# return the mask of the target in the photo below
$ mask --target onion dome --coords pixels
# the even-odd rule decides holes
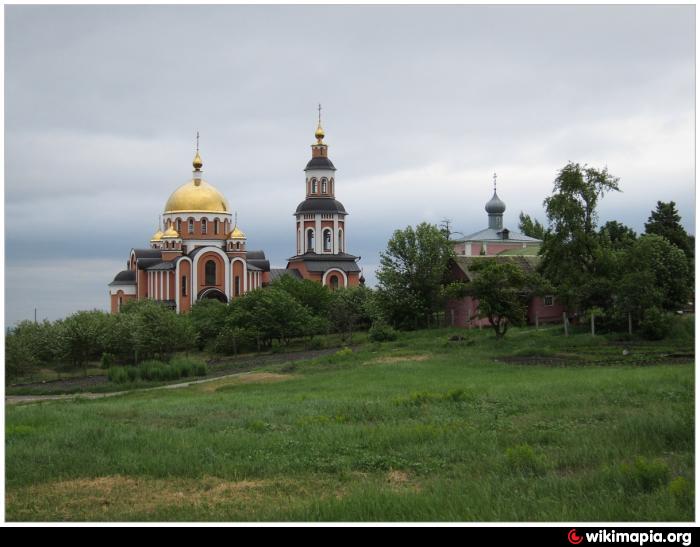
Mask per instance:
[[[160,230],[158,230],[152,237],[150,241],[152,242],[156,242],[161,240],[163,236],[163,232]]]
[[[229,236],[229,239],[244,239],[246,238],[245,233],[240,230],[237,225],[236,225],[232,231]]]
[[[325,133],[319,122],[318,126],[315,132],[315,137],[317,140],[319,144],[321,144],[325,135]]]
[[[202,169],[203,163],[198,150],[193,160],[193,165],[194,169],[198,171]]]
[[[506,209],[506,205],[498,196],[495,190],[494,191],[493,197],[489,200],[485,206],[485,209],[488,214],[503,214]]]
[[[163,239],[168,238],[178,238],[180,237],[177,231],[171,226],[171,227],[166,230],[163,234],[162,237]]]
[[[230,211],[228,203],[226,199],[216,188],[205,181],[192,179],[175,190],[171,195],[167,201],[164,210],[165,213],[187,212],[206,212],[227,213]]]

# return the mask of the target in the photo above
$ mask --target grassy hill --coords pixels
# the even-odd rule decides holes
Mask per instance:
[[[187,388],[133,393],[105,399],[6,406],[6,511],[8,520],[110,520],[201,521],[299,520],[351,521],[691,521],[694,517],[694,390],[693,341],[624,344],[582,334],[565,337],[557,330],[514,330],[499,344],[490,332],[445,329],[402,334],[398,341],[379,345],[368,344],[308,361],[281,364]],[[455,333],[465,340],[449,341]]]

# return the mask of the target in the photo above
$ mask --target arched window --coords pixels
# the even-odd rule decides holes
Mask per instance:
[[[214,232],[217,236],[219,233],[219,220],[218,218],[214,220]]]
[[[327,229],[325,229],[323,235],[323,246],[324,252],[332,252],[332,235],[331,230]]]
[[[314,231],[313,229],[309,229],[307,232],[307,239],[306,252],[312,252],[315,250]]]
[[[239,250],[240,250],[240,242],[236,242],[236,249]]]
[[[189,218],[188,221],[188,233],[190,234],[194,234],[194,220],[193,218]]]
[[[202,218],[201,221],[201,232],[202,234],[206,234],[207,232],[207,220],[206,218]]]
[[[332,290],[337,290],[339,286],[339,280],[337,275],[332,275],[330,278],[329,283]]]
[[[333,194],[334,192],[334,180],[332,177],[330,180],[330,193]]]
[[[343,252],[343,230],[341,229],[339,229],[338,234],[338,252],[341,253]]]
[[[326,178],[323,178],[322,181],[321,186],[322,190],[321,190],[323,194],[326,194],[328,191],[328,182]]]
[[[312,193],[315,194],[318,192],[318,184],[316,178],[312,179]]]
[[[181,230],[181,219],[178,218],[176,221],[176,230],[177,230],[179,234]]]
[[[216,285],[216,262],[213,260],[208,260],[205,265],[205,285]]]

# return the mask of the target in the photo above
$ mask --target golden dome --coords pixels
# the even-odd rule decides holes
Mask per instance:
[[[319,122],[319,124],[315,132],[315,137],[318,141],[320,143],[323,139],[325,137],[325,133],[323,129]]]
[[[158,230],[153,236],[150,241],[154,242],[156,241],[160,241],[163,236],[163,232],[160,230]]]
[[[193,160],[193,166],[195,170],[199,170],[202,168],[203,164],[199,151],[197,151],[195,156]]]
[[[178,238],[180,237],[177,231],[171,226],[170,228],[163,233],[162,238]]]
[[[231,233],[230,232],[229,238],[232,239],[245,239],[246,237],[244,233],[239,229],[237,225],[236,225]]]
[[[215,187],[202,180],[191,180],[181,186],[172,193],[167,202],[164,209],[165,213],[186,212],[206,212],[229,213],[229,206],[227,200]]]

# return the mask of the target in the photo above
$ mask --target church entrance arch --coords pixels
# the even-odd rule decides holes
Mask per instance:
[[[227,303],[228,300],[225,294],[220,290],[216,288],[208,287],[210,288],[206,288],[200,292],[197,299],[200,300],[209,299],[213,299],[218,300],[223,303]]]

